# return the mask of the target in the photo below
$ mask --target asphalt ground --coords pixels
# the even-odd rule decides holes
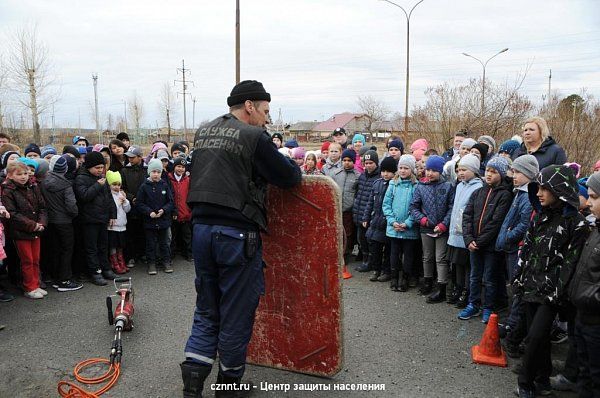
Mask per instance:
[[[479,318],[468,321],[457,320],[457,309],[445,303],[429,304],[412,289],[407,293],[391,292],[387,283],[369,282],[368,275],[353,272],[354,277],[343,282],[343,312],[344,366],[341,372],[329,379],[248,365],[245,378],[255,384],[252,397],[344,397],[348,396],[391,397],[511,397],[515,388],[517,376],[509,370],[516,362],[509,359],[509,368],[476,365],[471,362],[471,347],[479,342],[485,327]],[[9,290],[18,297],[10,303],[0,303],[0,323],[7,326],[0,333],[0,397],[57,397],[57,383],[61,380],[73,380],[72,371],[76,363],[91,357],[108,357],[113,331],[107,320],[105,298],[113,290],[111,286],[99,287],[87,282],[83,289],[75,292],[59,293],[50,287],[48,297],[42,300],[25,299],[14,287]],[[180,397],[182,386],[179,365],[183,358],[183,348],[190,330],[195,298],[193,265],[177,258],[174,265],[175,273],[150,276],[139,265],[128,274],[133,277],[135,292],[135,327],[132,332],[124,333],[122,373],[117,385],[103,397]],[[385,391],[333,391],[337,388],[352,388],[352,384],[384,385]],[[329,386],[330,391],[280,391],[288,385],[292,390],[295,384],[310,388]],[[214,396],[209,384],[216,378],[216,366],[205,388],[205,396]],[[556,347],[564,357],[565,345]],[[574,397],[573,393],[555,396]]]

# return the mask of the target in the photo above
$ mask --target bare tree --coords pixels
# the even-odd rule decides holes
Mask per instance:
[[[13,32],[9,39],[10,55],[8,62],[8,69],[10,73],[12,89],[19,94],[16,98],[19,103],[27,108],[31,114],[33,130],[33,139],[36,143],[40,143],[40,128],[39,117],[45,111],[58,99],[58,90],[53,90],[54,78],[51,73],[52,67],[48,55],[48,50],[45,44],[38,37],[36,25],[29,25]]]
[[[144,113],[144,109],[143,105],[141,101],[135,92],[134,92],[133,96],[128,100],[129,111],[129,115],[131,119],[132,123],[131,123],[135,128],[138,136],[140,132],[140,128],[142,121]]]
[[[360,110],[363,114],[366,120],[365,128],[370,136],[371,142],[373,142],[373,129],[375,124],[380,121],[384,120],[390,112],[390,111],[386,104],[369,95],[364,97],[360,96],[358,97],[357,102]]]
[[[158,103],[160,112],[165,115],[165,122],[167,126],[168,138],[169,143],[171,139],[171,121],[173,117],[173,111],[175,102],[175,98],[172,87],[168,82],[163,85],[160,95]]]
[[[4,101],[6,88],[7,78],[8,74],[6,66],[3,59],[0,57],[0,133],[4,130],[5,123],[4,119],[5,119],[6,106]]]

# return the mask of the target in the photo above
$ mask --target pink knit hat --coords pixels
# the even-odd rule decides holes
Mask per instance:
[[[306,151],[304,147],[296,147],[298,148],[293,148],[291,152],[293,160],[294,159],[304,159],[306,154]]]
[[[600,171],[600,160],[599,160],[595,163],[594,168],[594,172]]]
[[[416,158],[417,161],[421,160],[421,159],[423,155],[428,149],[428,143],[426,139],[422,138],[421,139],[417,139],[411,146],[412,155]]]
[[[152,148],[150,153],[153,154],[159,150],[160,149],[162,149],[167,150],[167,146],[160,142],[155,142],[157,143],[153,144]]]

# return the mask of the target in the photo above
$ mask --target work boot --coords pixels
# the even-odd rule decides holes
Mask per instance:
[[[401,277],[399,286],[398,291],[402,292],[406,292],[408,290],[409,286],[409,281],[405,274],[403,273],[402,277]]]
[[[446,289],[447,285],[445,284],[438,284],[438,288],[437,291],[427,297],[426,302],[429,303],[438,303],[442,302],[446,300]]]
[[[392,270],[390,284],[390,290],[394,291],[398,291],[398,284],[399,274],[398,270]]]
[[[202,398],[202,394],[204,386],[204,383],[211,371],[211,367],[202,365],[188,360],[180,364],[184,386],[183,391],[183,398]]]
[[[419,290],[420,295],[428,295],[432,292],[433,288],[433,278],[429,277],[425,277],[424,280],[423,284]]]
[[[378,279],[381,274],[381,272],[379,271],[373,271],[371,278],[368,280],[374,282],[378,281]]]
[[[458,299],[455,305],[455,308],[462,309],[466,308],[468,301],[469,294],[467,289],[462,289],[462,290]]]
[[[462,289],[456,285],[455,284],[451,292],[447,299],[447,303],[450,304],[455,304],[457,303],[461,293]]]
[[[244,398],[250,396],[252,389],[251,383],[241,383],[241,377],[236,378],[227,376],[223,374],[219,371],[216,383],[220,385],[226,387],[222,389],[215,391],[215,398]],[[229,385],[229,389],[227,388]]]

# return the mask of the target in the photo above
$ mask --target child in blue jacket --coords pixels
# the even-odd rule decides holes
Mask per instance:
[[[408,290],[408,281],[411,276],[416,276],[417,272],[413,270],[414,260],[413,255],[418,251],[419,225],[410,217],[409,208],[416,186],[416,159],[411,155],[401,155],[398,164],[398,171],[395,178],[390,182],[382,206],[387,222],[386,234],[390,239],[391,250],[390,254],[391,272],[390,290],[404,292]],[[402,265],[402,275],[398,284],[401,263]]]
[[[163,167],[161,160],[157,159],[152,159],[148,165],[148,170],[149,178],[141,185],[136,198],[136,205],[139,211],[144,216],[144,225],[146,237],[146,255],[148,263],[148,274],[153,275],[157,275],[156,264],[156,246],[158,245],[159,254],[165,273],[169,273],[173,272],[170,253],[169,230],[171,225],[172,213],[174,209],[174,201],[172,191],[167,183],[161,178]]]
[[[428,158],[425,165],[427,181],[419,183],[416,187],[410,207],[410,213],[412,218],[419,222],[423,253],[424,283],[420,290],[421,295],[428,295],[427,303],[438,303],[446,300],[446,287],[448,276],[448,264],[446,255],[448,232],[454,197],[454,190],[452,183],[442,181],[441,176],[445,162],[441,156],[433,155]],[[438,288],[436,292],[432,293],[433,287],[433,275],[434,267],[437,267]]]

